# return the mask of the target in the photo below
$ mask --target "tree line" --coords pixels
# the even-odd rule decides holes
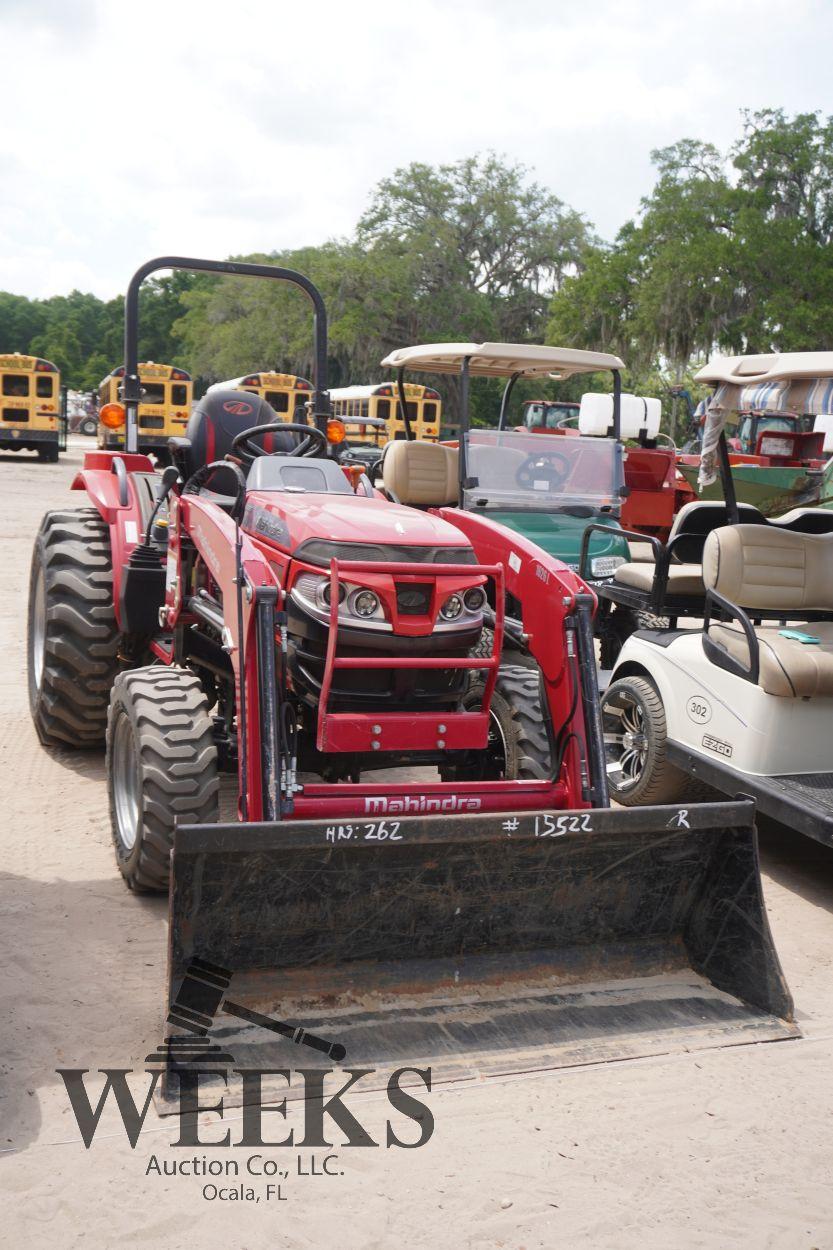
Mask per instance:
[[[330,319],[330,385],[383,380],[379,360],[397,345],[444,340],[534,341],[616,351],[628,365],[626,386],[661,396],[672,384],[685,383],[700,361],[715,350],[736,353],[833,348],[833,117],[768,110],[742,114],[739,138],[727,151],[691,138],[654,152],[655,186],[611,243],[600,240],[590,222],[534,179],[526,168],[490,153],[439,166],[412,163],[378,184],[351,237],[309,247],[245,257],[298,269],[310,276],[326,297]],[[193,372],[199,393],[209,382],[266,367],[309,375],[312,362],[309,308],[302,294],[280,284],[176,273],[146,284],[141,297],[141,358],[174,363]],[[39,301],[0,291],[0,350],[18,350],[51,358],[72,387],[90,390],[122,357],[123,302],[76,292]],[[483,381],[473,394],[476,415],[496,411],[497,385]],[[553,391],[569,397],[587,386],[586,380]],[[445,382],[445,397],[453,416],[454,383]],[[530,385],[519,390],[523,399],[548,388]]]

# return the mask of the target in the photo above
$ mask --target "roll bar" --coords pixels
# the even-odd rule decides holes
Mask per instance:
[[[156,258],[147,262],[136,271],[130,281],[125,298],[124,352],[125,368],[123,395],[126,411],[125,450],[129,453],[138,451],[138,408],[142,397],[138,368],[138,300],[140,285],[150,275],[160,270],[179,270],[271,279],[291,283],[305,292],[313,306],[314,359],[313,364],[313,412],[316,426],[324,432],[327,420],[332,411],[327,390],[327,315],[322,295],[310,280],[296,271],[277,266],[231,261],[216,261],[198,258],[171,256]]]

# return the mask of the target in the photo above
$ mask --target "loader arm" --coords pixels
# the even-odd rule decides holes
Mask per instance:
[[[251,819],[277,818],[275,776],[276,683],[273,666],[277,628],[276,609],[282,594],[276,571],[257,546],[222,509],[196,495],[185,495],[172,502],[165,626],[172,631],[194,619],[201,605],[193,602],[183,577],[182,538],[186,532],[221,594],[224,648],[232,664],[238,716],[240,808]],[[237,551],[238,536],[243,583],[238,612]],[[241,673],[245,674],[245,691],[241,687]],[[271,638],[271,649],[265,645],[267,635]]]
[[[554,740],[562,743],[566,782],[575,807],[584,801],[601,808],[609,802],[590,619],[596,608],[596,597],[587,585],[562,562],[522,536],[480,514],[454,509],[440,509],[438,514],[466,534],[480,560],[503,565],[506,591],[520,606],[525,647],[541,669]]]

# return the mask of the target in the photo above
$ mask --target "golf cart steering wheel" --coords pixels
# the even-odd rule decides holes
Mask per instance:
[[[528,490],[536,490],[536,483],[545,482],[547,489],[558,489],[569,477],[571,466],[569,458],[562,453],[555,451],[548,451],[528,456],[516,471],[516,483],[521,487]]]
[[[284,454],[296,457],[309,457],[322,455],[326,451],[328,444],[327,436],[315,426],[310,426],[298,423],[277,421],[271,423],[252,427],[236,435],[232,441],[232,449],[245,463],[250,464],[258,457],[276,454]],[[254,441],[266,433],[294,432],[304,435],[300,443],[289,452],[269,453]]]

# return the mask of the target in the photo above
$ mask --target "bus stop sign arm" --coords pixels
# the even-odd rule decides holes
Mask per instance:
[[[310,280],[296,271],[281,267],[247,262],[217,261],[198,258],[170,256],[156,258],[147,262],[134,273],[127,290],[125,305],[124,349],[125,371],[123,393],[126,415],[125,449],[129,454],[138,451],[138,408],[142,397],[138,366],[138,296],[142,282],[153,273],[162,270],[178,270],[271,279],[287,282],[303,290],[312,303],[314,320],[313,405],[316,426],[324,432],[331,411],[327,387],[327,313],[321,294]]]

